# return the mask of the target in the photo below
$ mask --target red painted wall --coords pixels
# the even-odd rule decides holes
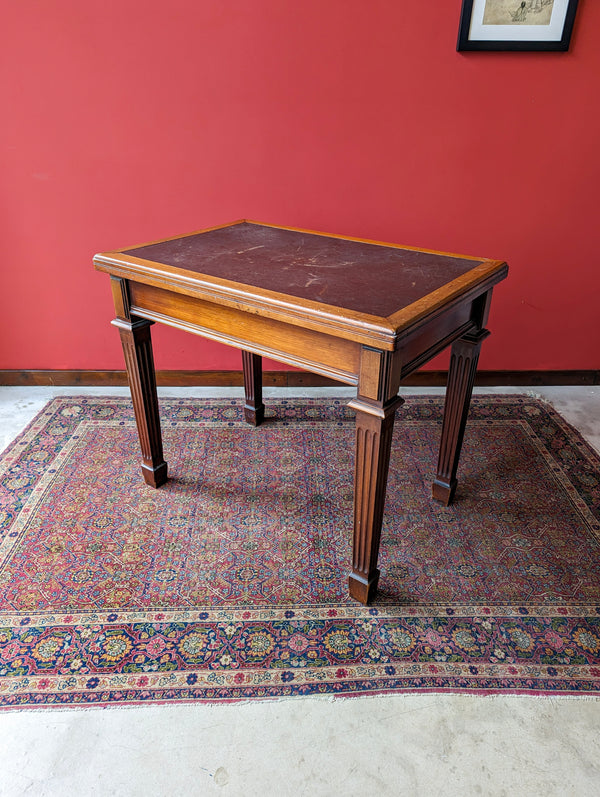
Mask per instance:
[[[495,332],[485,346],[480,366],[491,369],[596,369],[600,367],[600,271],[597,254],[600,117],[600,3],[581,0],[571,48],[567,54],[456,53],[455,49],[460,3],[345,0],[169,0],[32,0],[3,4],[0,88],[2,98],[0,218],[1,291],[0,368],[122,368],[107,277],[92,271],[92,253],[189,231],[242,217],[508,260],[510,278],[497,289],[489,327]],[[159,368],[239,369],[238,351],[154,326],[156,361]]]

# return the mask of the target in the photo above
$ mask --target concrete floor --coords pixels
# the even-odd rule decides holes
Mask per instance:
[[[153,706],[119,709],[0,712],[0,795],[122,795],[126,797],[176,795],[365,795],[526,795],[567,795],[574,797],[600,794],[600,700],[583,698],[479,697],[460,695],[410,695],[347,699],[311,698],[223,705]],[[531,392],[548,400],[600,451],[600,388],[497,389],[480,392]],[[65,389],[0,387],[0,449],[4,448],[51,396],[82,393],[127,394],[126,390]],[[241,395],[240,390],[162,389],[161,395]],[[269,389],[265,396],[344,394],[342,389],[312,391]]]

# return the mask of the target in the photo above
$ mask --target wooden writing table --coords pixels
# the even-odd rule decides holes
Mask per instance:
[[[379,574],[377,564],[394,416],[403,399],[397,397],[400,381],[451,343],[452,347],[437,474],[433,484],[433,498],[449,505],[455,492],[457,468],[481,343],[489,333],[485,328],[494,285],[506,277],[508,268],[504,263],[243,221],[201,232],[95,256],[94,266],[110,275],[119,331],[122,341],[143,458],[142,472],[147,483],[157,488],[168,479],[163,453],[150,329],[152,322],[161,322],[241,349],[245,384],[245,419],[258,426],[264,417],[261,379],[262,355],[356,386],[358,395],[348,404],[356,411],[356,446],[353,555],[349,584],[350,595],[365,604],[375,596]]]

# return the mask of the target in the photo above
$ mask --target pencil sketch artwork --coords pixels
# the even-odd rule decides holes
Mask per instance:
[[[555,0],[486,0],[483,18],[483,24],[498,25],[518,25],[522,24],[533,25],[549,25]]]

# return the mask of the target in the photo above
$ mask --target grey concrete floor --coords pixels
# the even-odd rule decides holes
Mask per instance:
[[[600,794],[600,700],[583,698],[491,697],[431,694],[342,699],[312,698],[219,705],[150,706],[121,709],[47,710],[0,713],[0,795],[122,795],[126,797],[176,795],[426,795],[567,795],[575,797]],[[600,451],[600,388],[549,388],[494,389],[480,392],[534,393],[547,400]],[[0,393],[0,449],[6,446],[51,396],[86,393],[127,395],[127,390],[60,388],[1,388]],[[242,395],[240,390],[195,389],[161,389],[161,395]],[[312,391],[269,389],[265,396],[345,395],[342,389]],[[408,393],[437,391],[408,389]]]

